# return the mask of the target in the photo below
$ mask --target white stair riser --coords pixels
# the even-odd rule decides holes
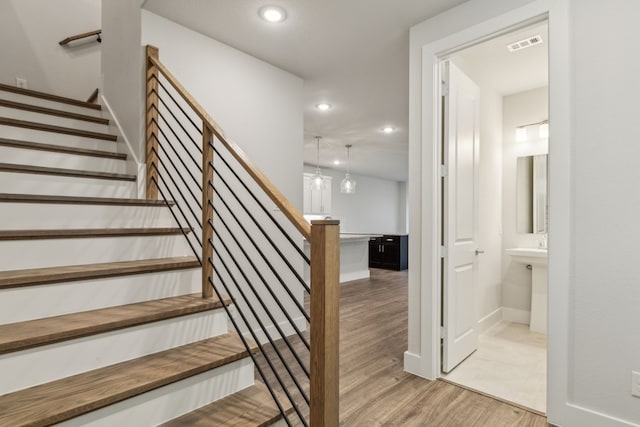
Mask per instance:
[[[69,420],[55,425],[59,427],[83,426],[88,427],[139,426],[151,426],[165,422],[248,387],[254,384],[254,368],[249,357],[218,368],[157,389],[78,417]]]
[[[103,237],[97,238],[57,239],[10,241],[0,241],[0,271],[71,265],[152,259],[170,257],[186,256],[192,254],[184,237],[180,235],[162,236]]]
[[[25,350],[0,356],[0,395],[10,392],[111,365],[226,333],[228,327],[226,315],[223,310],[216,310],[155,322]]]
[[[78,155],[67,153],[26,149],[14,147],[8,147],[0,145],[0,161],[4,163],[59,168],[92,171],[115,173],[127,173],[127,165],[126,161],[118,159]]]
[[[13,323],[79,312],[183,295],[201,292],[201,268],[114,277],[90,280],[71,281],[42,285],[11,288],[0,290],[0,324]]]
[[[0,106],[0,117],[10,118],[15,119],[45,124],[95,132],[107,133],[109,130],[109,125],[82,120],[69,118],[58,116],[2,106]]]
[[[109,180],[36,174],[5,172],[0,172],[0,193],[27,194],[67,196],[92,197],[123,198],[136,198],[137,186],[136,181]]]
[[[91,149],[104,151],[117,152],[125,149],[121,142],[117,142],[111,141],[57,133],[5,125],[0,125],[0,137],[19,140],[72,147]]]
[[[93,205],[71,204],[23,203],[0,203],[0,221],[3,229],[71,229],[94,228],[132,228],[155,227],[177,227],[176,222],[168,208],[164,206],[151,207],[146,206]]]
[[[65,111],[97,117],[102,117],[102,111],[68,104],[34,97],[0,90],[0,99],[1,99],[48,108]]]

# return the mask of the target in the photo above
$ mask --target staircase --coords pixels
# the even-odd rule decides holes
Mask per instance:
[[[257,347],[246,348],[236,333],[229,330],[228,316],[217,298],[203,298],[201,265],[184,238],[191,231],[177,225],[168,202],[138,199],[136,168],[99,105],[0,84],[0,426],[41,426],[55,424],[74,426],[142,426],[162,424],[172,426],[262,426],[285,423],[265,386],[254,382],[254,365],[249,356]]]

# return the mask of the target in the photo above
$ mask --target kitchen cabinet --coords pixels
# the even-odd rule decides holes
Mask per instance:
[[[397,270],[403,270],[408,268],[408,235],[384,235],[380,237],[371,237],[369,241],[369,268],[377,268]]]
[[[304,177],[303,210],[304,214],[316,214],[331,215],[332,177],[328,176],[323,176],[323,182],[322,186],[319,190],[313,188],[311,180],[312,174],[304,173]]]

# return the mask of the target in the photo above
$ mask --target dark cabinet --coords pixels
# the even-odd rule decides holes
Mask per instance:
[[[408,268],[408,235],[385,235],[381,237],[371,237],[369,243],[369,268],[377,268],[397,270],[403,270]]]

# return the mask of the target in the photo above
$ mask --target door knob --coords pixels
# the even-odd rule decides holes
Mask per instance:
[[[475,254],[476,256],[480,254],[484,254],[486,252],[483,250],[476,249],[475,252]]]

